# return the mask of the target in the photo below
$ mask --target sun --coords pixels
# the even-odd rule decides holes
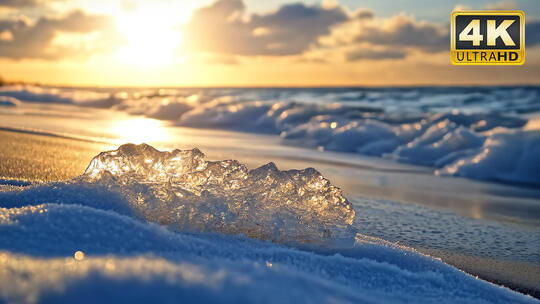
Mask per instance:
[[[174,13],[170,13],[159,6],[154,5],[150,6],[139,7],[135,10],[123,11],[115,15],[116,26],[126,39],[128,43],[123,47],[118,49],[116,55],[119,60],[144,67],[162,65],[172,63],[179,58],[177,51],[182,42],[182,34],[178,27],[178,19]]]
[[[133,143],[137,144],[144,143],[154,143],[167,140],[168,139],[168,135],[166,131],[163,127],[161,121],[147,118],[133,118],[131,119],[115,121],[111,126],[110,131],[124,143]]]

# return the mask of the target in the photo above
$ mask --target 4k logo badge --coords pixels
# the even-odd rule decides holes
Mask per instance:
[[[523,11],[454,11],[451,15],[451,60],[454,65],[520,65],[524,63],[525,59],[524,25],[525,19]]]

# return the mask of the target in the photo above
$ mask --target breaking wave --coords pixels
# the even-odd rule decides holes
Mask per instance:
[[[76,89],[24,86],[0,87],[0,96],[11,105],[17,105],[12,101],[64,103],[96,107],[106,107],[134,114],[170,121],[179,126],[199,128],[214,128],[280,135],[285,143],[326,150],[355,153],[386,158],[398,161],[433,167],[436,174],[461,176],[471,178],[540,185],[540,170],[527,164],[540,164],[539,127],[530,127],[540,109],[540,89],[535,87],[445,88],[324,88],[302,89],[212,89],[108,90],[92,91]]]

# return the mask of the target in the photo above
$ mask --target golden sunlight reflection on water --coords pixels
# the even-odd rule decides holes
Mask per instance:
[[[540,117],[534,117],[530,119],[529,119],[528,123],[524,126],[524,130],[540,130]]]
[[[135,118],[133,119],[115,121],[111,127],[110,131],[115,135],[121,139],[123,143],[132,143],[136,144],[157,142],[160,141],[164,141],[168,139],[168,135],[160,120],[141,118]]]

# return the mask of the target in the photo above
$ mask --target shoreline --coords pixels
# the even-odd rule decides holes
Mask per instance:
[[[527,294],[537,299],[540,299],[540,287],[537,283],[540,273],[540,265],[537,265],[529,263],[509,261],[504,261],[449,252],[435,249],[414,248],[422,253],[439,258],[445,263],[453,266],[465,272],[489,282],[506,287],[524,294]],[[464,260],[468,260],[468,263],[464,263]],[[515,282],[520,280],[521,284]]]

